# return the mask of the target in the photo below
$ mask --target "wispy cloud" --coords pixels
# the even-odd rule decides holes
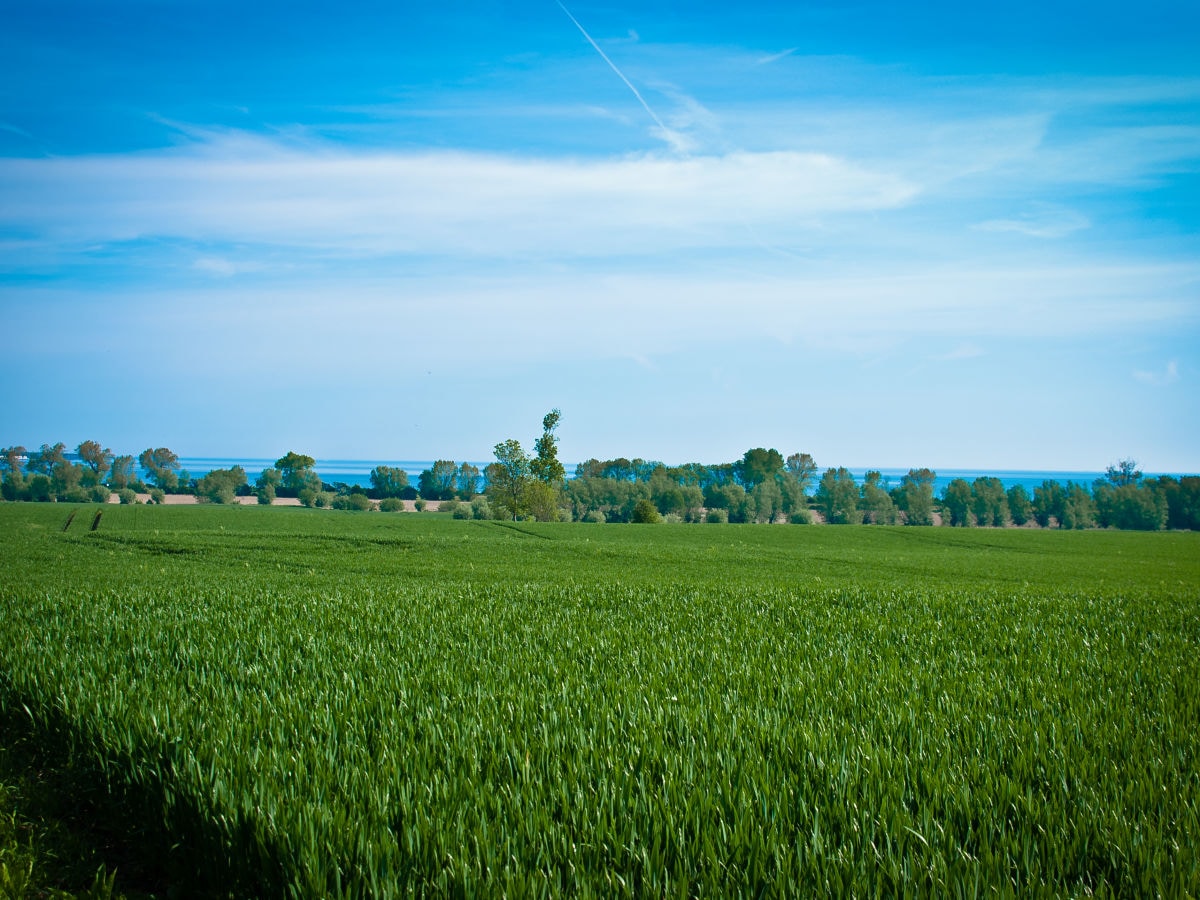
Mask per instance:
[[[792,55],[797,52],[798,48],[794,47],[782,51],[760,57],[755,60],[755,65],[768,65]]]
[[[1032,210],[1014,218],[986,220],[975,226],[978,230],[998,232],[1011,232],[1037,238],[1060,238],[1090,227],[1091,223],[1087,217],[1073,210],[1057,206],[1041,205]]]
[[[0,211],[0,226],[39,231],[43,239],[63,245],[157,237],[315,247],[331,253],[378,254],[406,253],[467,255],[657,253],[669,249],[748,245],[745,224],[789,233],[815,216],[896,208],[911,201],[919,189],[911,182],[831,156],[788,152],[730,154],[684,159],[650,156],[594,161],[518,158],[468,153],[377,154],[351,153],[326,147],[298,148],[237,134],[168,152],[108,157],[0,160],[0,191],[7,199]]]
[[[1134,371],[1133,376],[1136,380],[1144,384],[1158,387],[1167,386],[1178,382],[1180,378],[1177,361],[1171,360],[1166,365],[1164,369],[1156,371],[1148,371],[1140,370]]]

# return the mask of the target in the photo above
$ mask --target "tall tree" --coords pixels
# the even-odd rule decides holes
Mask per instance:
[[[408,476],[406,471],[399,467],[381,465],[373,468],[370,473],[370,480],[374,494],[379,499],[399,497],[408,486]]]
[[[862,514],[859,506],[860,492],[853,476],[845,467],[829,468],[824,474],[814,496],[814,503],[828,524],[861,524]]]
[[[543,433],[536,441],[534,447],[535,455],[530,464],[532,475],[557,490],[561,489],[565,476],[565,470],[557,456],[557,448],[558,438],[554,433],[561,419],[561,412],[556,407],[543,418]]]
[[[77,448],[77,453],[84,464],[91,472],[91,482],[96,485],[103,481],[111,467],[113,458],[113,454],[110,449],[102,447],[97,441],[87,440],[79,444]]]
[[[121,455],[113,457],[109,475],[109,485],[115,490],[130,488],[134,479],[134,467],[136,460],[132,455]]]
[[[895,525],[897,518],[897,513],[895,505],[888,492],[884,489],[882,475],[879,471],[873,470],[867,472],[861,491],[862,496],[861,505],[865,521],[870,524]]]
[[[532,477],[531,459],[516,439],[508,439],[494,446],[496,461],[487,466],[488,496],[491,504],[505,511],[515,520],[528,514],[527,486]]]
[[[418,481],[419,490],[422,497],[428,500],[447,500],[452,498],[455,493],[458,468],[456,463],[451,460],[436,460],[429,469],[424,470],[419,474]]]
[[[1018,526],[1024,526],[1032,516],[1032,506],[1028,492],[1022,484],[1015,484],[1006,492],[1006,496],[1010,515],[1013,523]]]
[[[807,493],[817,469],[815,461],[809,453],[793,453],[787,457],[785,464],[787,472],[795,478],[800,487],[801,491]]]
[[[459,467],[456,476],[456,487],[458,496],[462,499],[470,501],[478,492],[481,475],[479,468],[467,462],[463,462]]]
[[[65,462],[65,444],[59,442],[52,446],[43,442],[39,451],[29,452],[25,468],[27,473],[36,474],[51,475],[55,467],[59,464]]]
[[[1117,487],[1136,484],[1142,477],[1142,472],[1137,469],[1137,462],[1129,457],[1121,460],[1114,465],[1110,465],[1106,470],[1106,476],[1110,483]]]
[[[905,513],[905,524],[927,526],[933,524],[933,484],[936,478],[936,473],[928,468],[912,469],[903,477],[897,493],[897,504]]]
[[[971,511],[972,493],[970,484],[964,478],[955,478],[943,489],[942,502],[943,508],[949,520],[949,525],[957,527],[966,527],[971,525]]]
[[[983,476],[975,479],[971,486],[972,508],[978,525],[985,526],[1002,527],[1008,523],[1009,513],[1006,495],[1001,480],[991,476]]]
[[[298,496],[302,491],[319,492],[323,486],[321,480],[314,469],[316,459],[307,455],[290,451],[285,455],[276,461],[275,466],[279,471],[281,476],[281,489],[292,496]]]
[[[140,454],[138,460],[141,467],[153,483],[163,491],[172,491],[178,486],[178,471],[180,467],[177,455],[168,448],[148,448]]]
[[[2,457],[6,476],[19,479],[22,475],[23,465],[23,460],[27,458],[27,451],[25,447],[18,445],[17,445],[0,450],[0,457]]]
[[[754,448],[745,452],[742,459],[735,466],[735,473],[739,482],[748,493],[752,493],[756,487],[769,479],[773,480],[784,470],[784,459],[776,449]]]

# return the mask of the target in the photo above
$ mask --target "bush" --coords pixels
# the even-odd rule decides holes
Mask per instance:
[[[486,497],[481,495],[472,499],[470,504],[472,512],[473,518],[479,520],[487,520],[492,518],[492,512],[490,506]]]
[[[165,492],[160,488],[154,487],[149,490],[150,499],[153,504],[160,505],[164,503],[165,499]]]
[[[659,513],[653,502],[644,498],[637,501],[634,506],[630,522],[644,524],[655,524],[660,522],[661,518]]]
[[[385,512],[403,512],[406,508],[404,502],[400,499],[396,497],[390,497],[382,500],[379,504],[380,511]]]
[[[453,519],[464,520],[470,520],[473,516],[473,512],[469,504],[455,503],[452,512]]]
[[[456,517],[460,517],[457,514],[461,504],[456,499],[448,499],[440,503],[439,508],[440,512],[448,513]]]
[[[258,505],[271,505],[274,501],[276,497],[276,491],[274,486],[267,484],[257,490],[256,494]]]
[[[72,487],[59,494],[57,498],[59,502],[82,503],[86,503],[92,501],[88,490],[81,487]]]
[[[706,523],[717,524],[728,524],[728,511],[721,508],[708,509],[705,519]]]
[[[415,509],[419,512],[423,512],[427,506],[425,499],[421,497],[417,497],[414,502]]]
[[[581,521],[589,523],[605,523],[607,518],[604,512],[600,510],[588,510],[583,516]]]
[[[355,492],[350,494],[345,498],[346,502],[346,508],[355,511],[369,511],[373,509],[373,503],[367,495],[362,493]]]
[[[96,485],[89,489],[89,497],[91,502],[104,504],[108,503],[111,497],[112,493],[110,489],[103,485]]]
[[[812,519],[811,512],[807,509],[793,511],[789,516],[788,520],[790,524],[801,525],[805,525],[812,524]]]
[[[138,497],[136,492],[130,488],[123,488],[118,491],[117,495],[121,504],[124,505],[135,505],[138,501]]]

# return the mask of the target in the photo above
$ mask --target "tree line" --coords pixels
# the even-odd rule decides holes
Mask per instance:
[[[148,494],[152,502],[162,502],[167,493],[188,493],[205,502],[230,503],[251,495],[264,505],[286,496],[312,507],[394,511],[436,500],[456,517],[639,523],[667,522],[923,525],[966,527],[1038,526],[1071,529],[1098,527],[1147,530],[1200,528],[1200,477],[1144,477],[1133,460],[1121,460],[1091,485],[1047,480],[1030,492],[1019,484],[1006,489],[998,478],[954,479],[935,497],[936,472],[926,468],[912,469],[893,488],[878,471],[868,472],[861,483],[844,467],[828,468],[820,476],[812,455],[797,452],[785,457],[776,449],[754,448],[732,463],[671,465],[639,459],[584,460],[569,480],[557,452],[560,410],[546,414],[531,454],[514,438],[494,445],[495,461],[483,467],[441,459],[420,473],[414,486],[405,470],[380,464],[370,472],[370,486],[323,482],[311,456],[290,451],[250,482],[241,466],[215,470],[193,479],[169,448],[148,448],[137,456],[117,455],[94,440],[83,441],[70,455],[62,442],[31,451],[17,445],[0,450],[3,473],[0,494],[5,500],[109,502],[114,493],[126,504]]]

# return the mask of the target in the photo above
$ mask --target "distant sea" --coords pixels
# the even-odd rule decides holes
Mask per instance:
[[[1105,472],[1083,471],[1046,471],[955,469],[936,470],[934,493],[939,497],[947,484],[958,477],[970,482],[981,476],[998,477],[1006,489],[1018,484],[1024,485],[1030,494],[1045,481],[1076,482],[1090,487],[1095,480],[1104,476]],[[370,486],[370,470],[381,465],[403,469],[414,484],[420,473],[434,465],[430,460],[375,460],[317,459],[315,470],[325,483]],[[273,466],[273,459],[194,457],[180,457],[180,465],[195,478],[215,469],[226,469],[239,464],[245,471],[252,484],[266,468]],[[880,467],[885,484],[889,488],[898,486],[909,469]],[[850,470],[859,482],[863,480],[868,469]],[[470,461],[482,471],[489,461]],[[567,466],[567,477],[573,477],[575,466]],[[815,482],[825,469],[819,467]]]

